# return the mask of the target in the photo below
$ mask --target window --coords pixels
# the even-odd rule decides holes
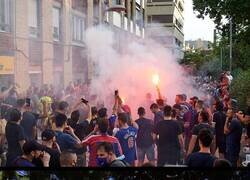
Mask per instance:
[[[99,8],[100,8],[98,0],[94,0],[93,5],[94,6],[93,13],[94,18],[99,19],[99,15],[100,17],[99,12]]]
[[[10,0],[0,0],[0,31],[10,31]]]
[[[123,1],[122,3],[122,0],[112,0],[112,5],[122,5]]]
[[[175,43],[178,47],[182,47],[182,42],[176,38],[175,39]]]
[[[30,36],[35,37],[39,36],[38,35],[38,27],[39,19],[38,6],[39,8],[38,0],[29,0],[28,8],[29,16],[28,15],[29,19],[29,28]]]
[[[152,15],[152,21],[155,23],[173,23],[173,15]]]
[[[55,8],[54,6],[53,11],[53,36],[54,40],[58,40],[57,41],[60,39],[60,10],[59,8]]]
[[[175,22],[178,28],[181,30],[183,29],[183,25],[176,19],[176,22]]]
[[[147,0],[148,3],[157,2],[173,2],[173,0]]]
[[[184,11],[183,6],[179,1],[178,6],[178,7],[182,13]]]
[[[152,16],[147,16],[147,19],[148,23],[152,23]]]
[[[78,42],[83,42],[84,40],[84,26],[85,28],[84,22],[84,18],[74,15],[73,16],[72,20],[73,24],[72,29],[73,27],[72,34],[73,32],[72,36],[72,40]]]

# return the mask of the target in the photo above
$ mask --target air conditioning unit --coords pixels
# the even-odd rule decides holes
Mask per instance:
[[[29,31],[31,36],[33,37],[37,37],[38,35],[38,29],[35,27],[29,27]]]

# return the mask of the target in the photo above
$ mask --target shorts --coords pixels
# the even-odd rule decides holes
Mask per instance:
[[[138,146],[137,150],[138,160],[142,162],[144,162],[145,158],[145,154],[146,155],[148,160],[150,161],[154,161],[155,160],[155,156],[154,145],[149,146],[151,147],[143,148],[139,148]]]

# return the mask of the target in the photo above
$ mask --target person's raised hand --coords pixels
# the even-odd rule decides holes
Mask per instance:
[[[74,133],[73,127],[72,129],[70,126],[66,126],[68,127],[65,127],[64,131],[67,133],[71,134],[75,134]]]

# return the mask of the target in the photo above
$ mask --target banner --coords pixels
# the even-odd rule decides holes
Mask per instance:
[[[14,57],[12,56],[0,56],[0,74],[14,74]]]

